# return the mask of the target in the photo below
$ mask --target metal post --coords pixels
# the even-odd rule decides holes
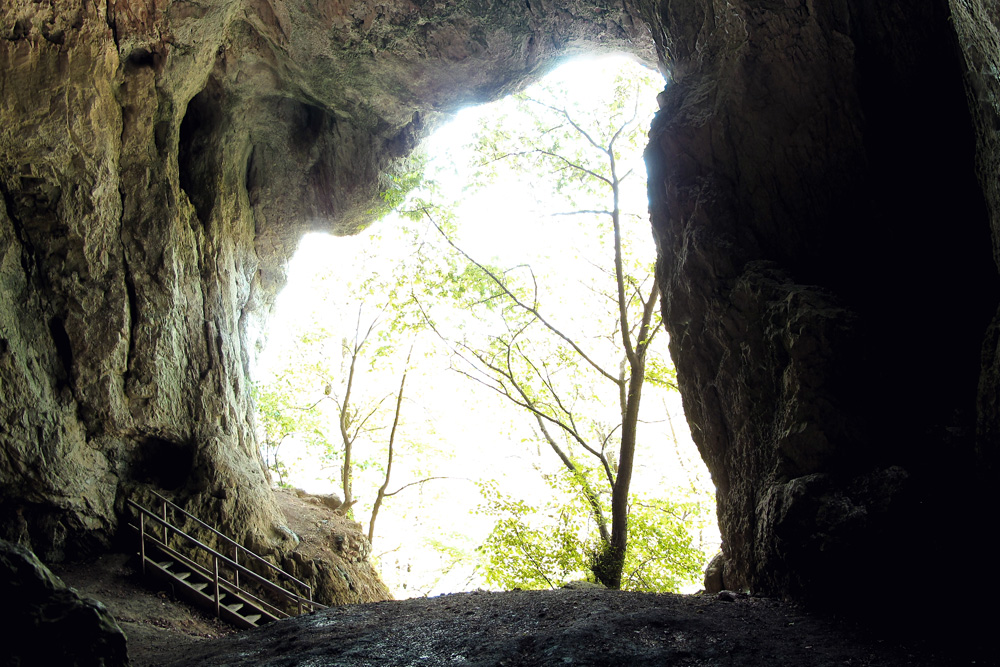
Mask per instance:
[[[167,545],[168,536],[167,511],[167,501],[163,499],[162,504],[163,532],[163,541],[164,545]]]
[[[220,615],[220,597],[219,574],[219,569],[218,556],[213,554],[214,568],[214,585],[215,607],[215,613],[218,618]]]
[[[237,545],[234,545],[233,550],[233,559],[235,564],[239,565],[238,559],[238,555],[239,551]],[[234,578],[236,587],[239,588],[239,570],[237,567],[234,571]]]
[[[140,556],[142,575],[146,574],[145,562],[146,564],[145,551],[144,528],[144,512],[140,510],[139,514],[140,522]]]

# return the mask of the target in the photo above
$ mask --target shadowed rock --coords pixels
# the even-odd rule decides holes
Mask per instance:
[[[69,588],[28,550],[0,539],[0,598],[5,602],[0,618],[4,633],[1,662],[5,665],[61,665],[87,667],[117,667],[129,664],[126,648],[126,637],[104,605],[98,601],[82,597]]]

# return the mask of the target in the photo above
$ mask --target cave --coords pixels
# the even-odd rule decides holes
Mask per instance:
[[[929,594],[922,582],[945,563],[983,563],[988,545],[976,537],[993,522],[1000,414],[1000,241],[1000,8],[984,0],[715,2],[692,0],[347,3],[288,0],[74,3],[13,0],[0,11],[0,534],[51,561],[94,553],[112,543],[124,498],[166,485],[186,507],[263,551],[287,549],[255,441],[248,377],[265,323],[297,240],[309,229],[349,235],[371,223],[387,181],[419,139],[458,107],[518,90],[564,55],[602,50],[632,53],[669,74],[647,148],[650,208],[665,319],[688,421],[717,488],[727,588],[846,607],[856,592],[896,583],[907,601]],[[155,443],[190,443],[183,465],[159,479],[136,461]],[[955,535],[970,538],[967,553],[955,553]]]
[[[193,474],[194,448],[191,443],[173,442],[155,437],[149,437],[137,442],[135,450],[135,457],[128,475],[143,484],[150,485],[156,490],[171,491],[183,487]]]

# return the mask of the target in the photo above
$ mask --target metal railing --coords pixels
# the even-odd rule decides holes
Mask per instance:
[[[243,546],[157,493],[152,492],[160,502],[159,515],[131,500],[126,503],[138,513],[139,525],[135,526],[140,536],[140,560],[145,574],[147,542],[187,567],[197,572],[212,584],[216,616],[220,615],[221,597],[227,592],[261,608],[277,618],[289,617],[288,613],[254,595],[240,584],[241,575],[281,601],[297,607],[299,614],[325,607],[312,600],[312,587]],[[167,513],[171,508],[213,535],[231,551],[232,558],[209,546],[171,523]],[[213,564],[212,570],[199,564],[170,546],[170,535],[176,536],[185,545],[210,556]],[[241,554],[244,562],[258,564],[277,577],[279,581],[286,581],[297,585],[305,594],[296,593],[250,569],[240,562]],[[148,521],[152,521],[155,526],[147,526]],[[227,574],[233,577],[227,580]]]

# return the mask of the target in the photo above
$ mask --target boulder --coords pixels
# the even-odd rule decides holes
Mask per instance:
[[[0,598],[3,602],[3,610],[0,614],[0,626],[4,627],[1,665],[8,666],[51,665],[89,667],[116,667],[129,665],[125,635],[102,602],[80,596],[74,589],[69,588],[28,550],[5,540],[0,540]]]

